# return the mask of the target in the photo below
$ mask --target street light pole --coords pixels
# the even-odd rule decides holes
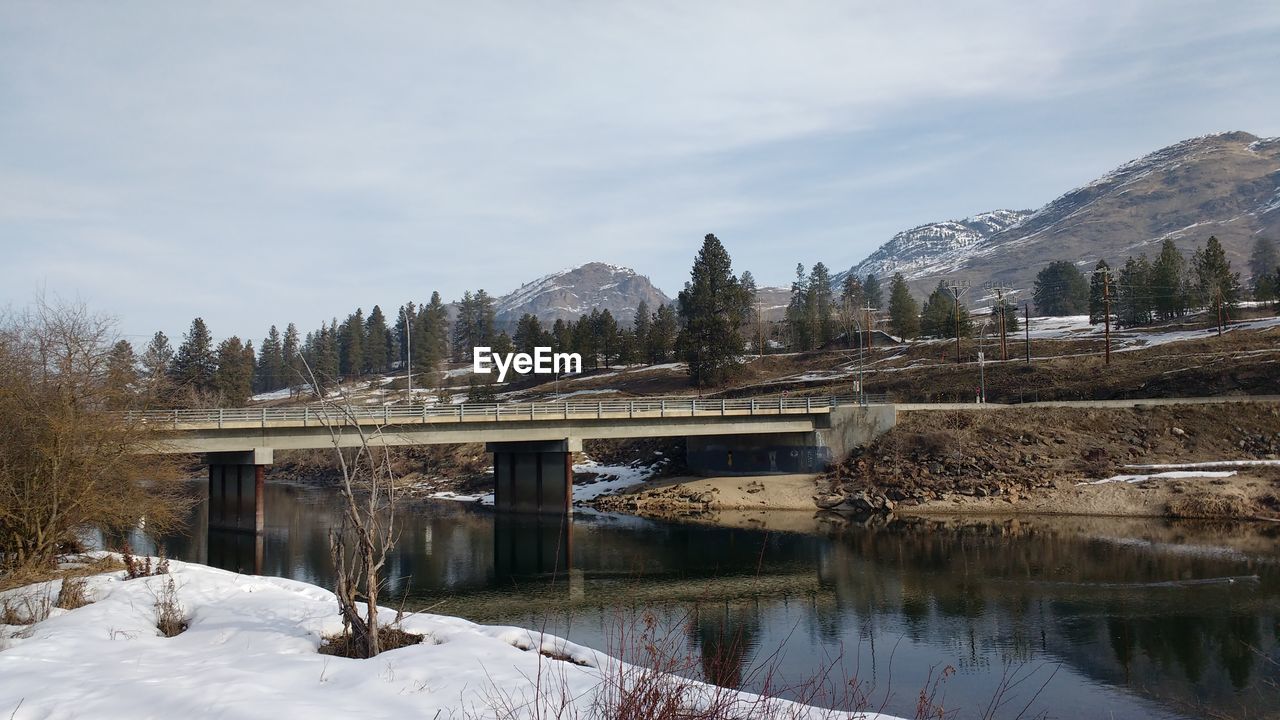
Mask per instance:
[[[406,307],[401,307],[405,317],[405,334],[407,357],[406,371],[409,402],[412,402],[412,340],[411,317]]]

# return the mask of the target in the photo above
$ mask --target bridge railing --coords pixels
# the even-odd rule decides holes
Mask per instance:
[[[847,396],[771,397],[720,399],[679,397],[667,398],[610,399],[591,402],[577,401],[443,405],[433,404],[391,404],[376,406],[313,406],[268,408],[183,409],[126,413],[126,419],[152,424],[216,426],[266,425],[285,423],[306,425],[347,424],[351,422],[393,424],[438,422],[499,421],[600,418],[703,416],[710,415],[759,415],[819,412],[841,405],[882,404],[888,401],[884,395],[851,395]]]

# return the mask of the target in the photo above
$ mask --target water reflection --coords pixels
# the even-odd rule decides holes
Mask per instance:
[[[554,519],[506,518],[450,503],[406,508],[397,521],[403,533],[388,566],[390,595],[481,622],[541,627],[594,647],[612,651],[646,617],[678,641],[707,676],[724,685],[750,689],[799,683],[830,668],[839,680],[857,676],[876,708],[913,717],[917,691],[946,665],[958,671],[946,687],[947,705],[965,717],[980,716],[1003,682],[1023,678],[1007,695],[1009,711],[996,717],[1015,717],[1025,704],[1056,717],[1280,717],[1280,554],[1276,528],[1123,520],[1060,520],[924,521],[862,524],[831,523],[809,533],[774,533],[579,514],[567,529]],[[330,585],[327,533],[340,519],[336,497],[329,492],[268,484],[266,532],[260,541],[208,532],[197,509],[189,535],[165,540],[171,555],[240,570],[259,566],[262,572]]]

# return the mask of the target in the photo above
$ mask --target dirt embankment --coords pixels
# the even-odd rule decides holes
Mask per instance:
[[[599,509],[662,517],[694,517],[712,521],[748,513],[789,509],[827,509],[849,514],[991,513],[1280,518],[1280,467],[1244,467],[1231,477],[1156,478],[1136,483],[1081,484],[1090,480],[1156,472],[1133,469],[1125,465],[1280,458],[1280,403],[1259,404],[1179,405],[1127,409],[1025,408],[991,411],[923,411],[902,413],[896,427],[822,476],[769,476],[754,478],[677,479],[596,501]]]
[[[1152,479],[1136,483],[1079,484],[1083,481],[1150,472],[1124,466],[1280,458],[1280,403],[1240,404],[1152,406],[1129,409],[1029,408],[982,412],[910,412],[902,414],[895,428],[824,475],[828,491],[818,498],[819,505],[872,512],[987,511],[1113,515],[1167,514],[1188,517],[1280,517],[1280,468],[1245,467],[1229,478]]]

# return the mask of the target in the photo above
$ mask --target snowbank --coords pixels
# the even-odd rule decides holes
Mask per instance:
[[[1196,478],[1220,478],[1234,476],[1236,471],[1170,471],[1148,474],[1117,475],[1107,478],[1077,483],[1079,485],[1097,485],[1113,483],[1138,483],[1150,480],[1166,480]]]
[[[171,560],[172,575],[126,581],[120,572],[88,578],[91,604],[72,611],[54,610],[48,619],[28,627],[0,625],[0,716],[17,720],[51,717],[109,719],[227,717],[272,720],[293,717],[346,720],[365,717],[482,718],[509,716],[502,709],[516,707],[515,717],[541,717],[589,717],[602,680],[630,666],[559,638],[517,628],[480,626],[456,617],[423,614],[407,617],[403,629],[426,636],[422,644],[386,652],[372,660],[354,660],[318,654],[322,637],[341,630],[332,593],[310,584],[277,578],[246,576]],[[767,717],[785,710],[789,717],[831,717],[831,713],[694,684],[692,702],[704,702],[714,693],[722,703],[727,695],[751,717]],[[189,615],[189,629],[174,638],[160,637],[154,625],[153,601],[170,576],[176,583],[178,600]],[[25,587],[1,595],[47,592],[56,597],[59,581]],[[567,714],[556,711],[565,701],[573,706]]]

